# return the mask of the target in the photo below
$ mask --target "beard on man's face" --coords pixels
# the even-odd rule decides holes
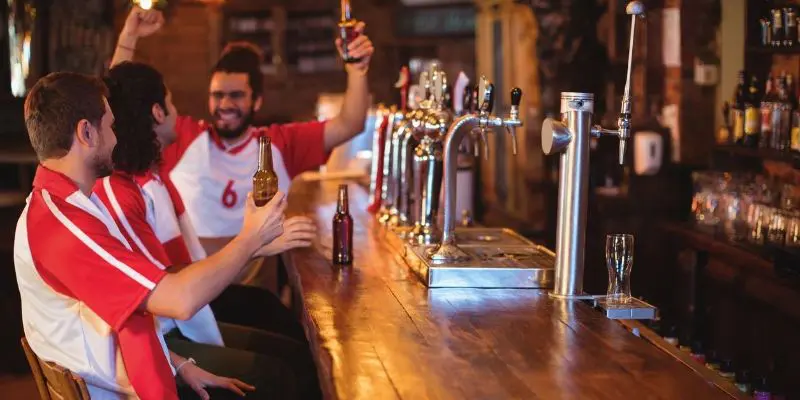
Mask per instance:
[[[112,175],[113,169],[113,163],[112,158],[110,152],[106,155],[97,155],[93,158],[92,163],[92,168],[96,177],[101,178]]]
[[[254,110],[252,107],[249,111],[245,112],[237,108],[231,108],[225,109],[217,108],[214,112],[214,126],[217,133],[220,137],[227,139],[235,139],[241,136],[249,128],[253,120]]]

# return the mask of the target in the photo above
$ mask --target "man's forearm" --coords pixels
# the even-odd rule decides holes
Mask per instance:
[[[124,32],[120,34],[111,62],[111,68],[125,61],[130,61],[133,59],[138,39],[136,36],[130,35]]]
[[[348,72],[348,81],[343,103],[340,113],[332,120],[328,123],[333,125],[328,129],[326,129],[325,142],[325,147],[328,152],[337,146],[349,140],[356,135],[363,131],[369,105],[369,90],[367,77],[365,73],[357,71]]]
[[[189,319],[201,308],[208,304],[222,292],[243,270],[253,255],[257,248],[254,243],[247,243],[242,239],[236,238],[216,254],[188,266],[175,273],[169,274],[162,279],[151,293],[146,302],[146,310],[155,315],[180,319]]]

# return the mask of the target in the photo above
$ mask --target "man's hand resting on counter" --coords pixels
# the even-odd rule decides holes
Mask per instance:
[[[295,216],[287,219],[283,225],[283,234],[278,237],[270,243],[260,248],[255,255],[259,257],[276,255],[291,249],[310,246],[317,233],[316,227],[312,219],[304,216]]]

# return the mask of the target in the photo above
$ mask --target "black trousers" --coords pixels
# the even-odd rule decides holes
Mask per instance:
[[[306,342],[305,334],[301,325],[290,309],[283,305],[278,297],[268,290],[251,286],[232,284],[210,303],[212,309],[218,321],[254,328],[269,332],[277,333],[301,342]]]
[[[315,366],[306,343],[293,340],[280,335],[251,328],[221,323],[220,328],[226,347],[194,343],[172,333],[166,338],[168,348],[180,356],[195,358],[199,367],[220,376],[235,378],[256,387],[255,392],[247,392],[246,399],[322,399]],[[226,389],[206,388],[212,399],[235,399],[241,397]],[[178,390],[180,399],[199,399],[199,395],[178,378]]]

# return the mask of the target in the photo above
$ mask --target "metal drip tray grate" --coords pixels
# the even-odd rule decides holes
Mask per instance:
[[[555,256],[553,252],[531,242],[508,229],[478,228],[459,228],[455,231],[459,248],[467,254],[468,258],[449,263],[437,264],[431,263],[428,254],[436,246],[422,246],[405,243],[404,257],[411,269],[430,287],[518,288],[551,288],[553,284]]]
[[[481,245],[496,246],[500,245],[523,246],[530,245],[530,242],[513,231],[505,228],[466,228],[460,227],[455,230],[456,242],[460,245],[466,246],[475,245]]]

